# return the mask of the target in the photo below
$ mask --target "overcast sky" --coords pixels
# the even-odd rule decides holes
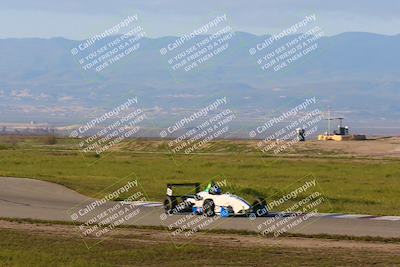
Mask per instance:
[[[139,23],[145,30],[148,36],[155,37],[170,35],[181,35],[192,31],[201,25],[218,15],[227,14],[228,24],[236,31],[243,31],[259,35],[276,33],[295,23],[307,15],[316,14],[318,24],[328,36],[344,32],[355,31],[370,32],[382,34],[393,35],[400,33],[400,0],[259,0],[248,1],[240,0],[203,0],[199,1],[183,0],[144,0],[140,1],[126,0],[68,0],[64,1],[50,0],[0,0],[0,38],[20,37],[63,37],[71,39],[84,39],[101,32],[117,23],[129,15],[137,14],[139,18]]]

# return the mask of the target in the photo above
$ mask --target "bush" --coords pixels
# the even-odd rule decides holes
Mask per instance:
[[[45,144],[52,145],[56,144],[57,143],[57,139],[55,135],[49,135],[51,136],[47,136],[45,139]]]

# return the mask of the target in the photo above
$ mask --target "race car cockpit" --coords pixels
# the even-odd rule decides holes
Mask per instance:
[[[207,186],[205,190],[203,190],[213,195],[221,195],[222,193],[222,189],[213,181],[211,181]]]

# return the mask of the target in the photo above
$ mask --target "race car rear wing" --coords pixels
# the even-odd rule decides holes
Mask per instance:
[[[174,187],[181,187],[179,188],[186,187],[194,187],[194,191],[189,192],[192,194],[196,194],[200,192],[200,183],[184,183],[174,184],[170,183],[168,184],[167,185],[167,190],[166,194],[169,196],[177,197],[181,197],[183,195],[174,195],[173,190]]]

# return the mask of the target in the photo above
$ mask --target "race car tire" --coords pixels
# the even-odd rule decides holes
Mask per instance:
[[[207,217],[211,217],[215,216],[215,205],[213,200],[211,199],[205,199],[203,203],[203,212],[205,213]]]
[[[166,213],[168,214],[172,214],[175,207],[176,207],[177,203],[177,199],[175,197],[171,196],[167,196],[164,201],[164,206],[163,204]]]
[[[253,203],[252,207],[254,214],[258,217],[262,216],[266,216],[268,214],[267,203],[265,199],[260,198],[256,198],[254,202]]]

